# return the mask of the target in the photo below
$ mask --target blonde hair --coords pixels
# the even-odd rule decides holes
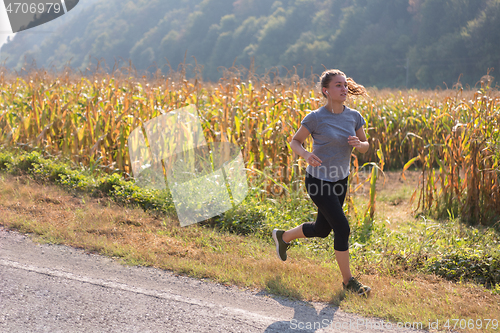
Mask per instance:
[[[341,71],[337,69],[329,69],[331,70],[326,70],[321,74],[319,83],[321,92],[325,98],[327,97],[324,92],[322,88],[328,88],[330,83],[336,75],[341,75],[346,77],[346,81],[348,86],[348,95],[355,95],[368,96],[366,88],[362,85],[356,83],[352,78],[348,77]]]

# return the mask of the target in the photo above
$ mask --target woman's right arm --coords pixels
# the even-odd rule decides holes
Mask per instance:
[[[314,154],[304,149],[302,145],[305,140],[311,133],[302,125],[295,134],[290,142],[290,146],[294,152],[298,155],[302,157],[312,166],[317,166],[321,165],[321,160]]]

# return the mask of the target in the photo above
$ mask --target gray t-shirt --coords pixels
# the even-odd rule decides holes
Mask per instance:
[[[333,182],[346,178],[350,172],[350,165],[352,148],[348,143],[348,136],[355,136],[357,130],[367,123],[358,111],[345,107],[343,112],[339,114],[335,114],[329,111],[323,106],[305,116],[301,123],[311,134],[313,139],[313,152],[322,162],[320,166],[314,167],[308,164],[306,171],[315,178]]]

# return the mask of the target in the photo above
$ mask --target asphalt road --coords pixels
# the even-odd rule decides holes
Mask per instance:
[[[0,332],[177,332],[414,332],[414,330],[398,328],[396,323],[390,323],[349,314],[326,304],[291,301],[259,292],[244,291],[237,288],[191,278],[152,268],[124,266],[110,259],[65,246],[36,244],[28,237],[18,233],[7,231],[0,226]]]

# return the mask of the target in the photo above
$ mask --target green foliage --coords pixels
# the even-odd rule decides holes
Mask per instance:
[[[0,170],[4,170],[8,169],[11,164],[13,160],[11,155],[4,152],[0,152]]]
[[[390,231],[385,223],[381,222],[375,223],[366,242],[361,242],[363,235],[358,227],[351,238],[351,253],[353,260],[362,271],[368,272],[374,268],[385,274],[399,275],[403,272],[418,271],[435,274],[449,280],[456,281],[470,281],[484,285],[494,290],[496,285],[500,283],[500,237],[498,231],[493,228],[486,228],[468,227],[455,220],[451,220],[447,222],[434,222],[423,218],[422,221],[410,224],[404,228]]]
[[[75,68],[84,72],[96,65],[97,60],[103,60],[108,68],[112,68],[117,60],[132,61],[136,69],[154,71],[159,68],[164,73],[183,63],[188,67],[196,63],[203,66],[203,77],[215,81],[223,75],[220,67],[242,66],[249,69],[254,59],[256,74],[263,74],[275,67],[291,70],[295,68],[298,74],[322,73],[324,66],[339,68],[365,86],[388,87],[404,87],[408,83],[410,87],[432,88],[446,84],[450,87],[461,77],[462,84],[475,85],[488,68],[499,67],[500,0],[420,0],[416,1],[398,0],[347,1],[339,0],[195,0],[177,1],[173,0],[137,1],[110,0],[106,1],[90,1],[61,18],[33,30],[58,31],[52,34],[17,34],[13,41],[3,46],[0,61],[10,68],[19,70],[34,61],[40,66],[61,69],[69,63]]]
[[[300,225],[301,223],[311,221],[314,217],[316,213],[316,208],[307,196],[302,188],[295,193],[287,193],[284,195],[271,196],[267,194],[262,195],[267,192],[263,189],[265,175],[260,178],[256,178],[251,185],[249,193],[243,202],[237,206],[216,218],[216,226],[221,229],[240,234],[253,234],[263,238],[266,240],[274,228],[287,229]]]
[[[267,229],[265,225],[266,216],[265,207],[253,204],[247,199],[235,208],[224,213],[214,219],[217,227],[221,230],[243,235],[254,234],[258,232],[262,232],[263,229]]]
[[[97,176],[91,173],[87,170],[77,169],[72,169],[70,165],[53,159],[45,158],[38,152],[34,151],[29,153],[20,153],[4,152],[0,154],[0,169],[15,174],[29,174],[39,180],[53,182],[61,185],[69,189],[83,191],[89,193],[94,196],[107,196],[112,198],[116,201],[126,204],[137,205],[145,210],[158,214],[174,214],[175,210],[173,202],[170,193],[165,191],[143,189],[136,186],[133,181],[124,180],[122,176],[116,173],[109,175],[101,176]]]
[[[492,253],[484,253],[480,250],[473,250],[469,248],[459,248],[440,258],[436,257],[429,260],[428,266],[428,270],[449,280],[455,281],[470,280],[491,287],[493,287],[500,282],[500,253],[496,252]]]

